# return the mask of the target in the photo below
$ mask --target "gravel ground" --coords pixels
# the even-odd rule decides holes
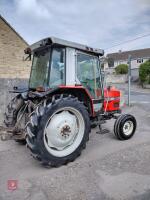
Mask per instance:
[[[126,107],[124,112],[129,112],[135,115],[138,123],[138,127],[135,136],[131,139],[127,141],[118,141],[113,134],[113,128],[114,120],[111,120],[104,125],[109,131],[109,133],[102,135],[96,134],[97,128],[93,129],[86,150],[83,151],[81,156],[73,162],[61,167],[48,169],[44,168],[30,156],[30,152],[25,147],[18,144],[11,140],[2,142],[0,140],[0,200],[60,200],[138,200],[150,200],[150,120],[150,105],[145,106],[141,105],[135,105],[130,108]],[[8,190],[7,185],[7,181],[12,179],[18,181],[18,188],[13,191]]]

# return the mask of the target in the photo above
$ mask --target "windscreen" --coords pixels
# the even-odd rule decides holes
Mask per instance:
[[[51,62],[50,75],[49,86],[50,88],[54,88],[58,86],[59,85],[65,84],[65,49],[60,47],[58,48],[53,48],[52,54],[51,57]]]
[[[32,88],[36,88],[41,86],[43,87],[47,87],[48,81],[49,64],[50,56],[50,49],[44,49],[46,50],[39,51],[34,53],[32,66],[31,71],[30,79],[29,83],[29,87]]]

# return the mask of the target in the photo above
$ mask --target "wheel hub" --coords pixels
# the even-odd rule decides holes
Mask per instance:
[[[76,117],[68,112],[69,111],[64,111],[58,114],[55,114],[50,121],[45,130],[46,132],[47,141],[49,146],[56,149],[61,150],[65,148],[70,145],[73,141],[73,140],[77,133],[77,124]]]
[[[54,155],[57,155],[58,157],[65,156],[69,154],[75,150],[79,145],[82,139],[84,134],[85,126],[84,121],[82,115],[79,111],[74,108],[70,107],[66,107],[58,110],[50,117],[46,124],[44,131],[44,143],[47,150]]]
[[[60,132],[63,138],[66,139],[68,136],[69,138],[69,136],[71,132],[71,128],[67,125],[66,124],[63,128],[62,126],[61,132]]]
[[[130,135],[132,133],[133,129],[133,122],[132,121],[129,121],[125,122],[125,123],[123,127],[123,130],[125,135]]]

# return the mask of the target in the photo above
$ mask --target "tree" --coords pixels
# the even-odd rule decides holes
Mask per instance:
[[[139,75],[140,81],[142,85],[145,83],[150,84],[150,60],[147,60],[147,61],[141,64],[139,68]]]
[[[127,74],[128,72],[128,65],[126,64],[120,64],[115,68],[116,74]]]

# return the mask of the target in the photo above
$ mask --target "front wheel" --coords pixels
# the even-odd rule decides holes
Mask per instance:
[[[84,149],[87,141],[89,137],[90,127],[90,122],[88,113],[84,105],[75,98],[69,97],[64,98],[53,99],[52,102],[45,103],[37,108],[32,114],[27,126],[27,133],[26,137],[27,145],[31,151],[34,157],[41,161],[44,165],[49,166],[59,166],[65,164],[74,160],[81,154],[82,149]]]
[[[122,140],[127,140],[129,139],[134,135],[136,128],[137,125],[135,117],[129,114],[122,114],[124,115],[120,115],[115,122],[114,127],[114,133],[117,138],[117,139]]]

